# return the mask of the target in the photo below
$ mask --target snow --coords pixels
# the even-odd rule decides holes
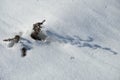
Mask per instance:
[[[120,0],[0,0],[0,35],[1,33],[0,40],[0,80],[120,80],[120,41]],[[28,50],[26,58],[21,57],[21,53],[19,44],[17,44],[12,48],[8,48],[8,42],[3,42],[3,39],[9,38],[15,35],[20,33],[18,32],[23,32],[22,37],[31,41],[32,43],[32,49]],[[40,42],[32,40],[29,35],[30,35],[32,28],[32,24],[43,20],[46,19],[43,30],[48,36],[47,42]]]

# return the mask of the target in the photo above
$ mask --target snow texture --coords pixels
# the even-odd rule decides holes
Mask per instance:
[[[120,0],[0,0],[0,55],[1,53],[0,60],[0,80],[120,80],[120,22]],[[32,31],[32,27],[34,23],[44,20],[45,19],[46,21],[43,26],[44,26],[42,31],[47,35],[47,39],[43,42],[34,40],[29,37]],[[3,39],[14,37],[15,35],[22,33],[22,41],[15,45],[11,48],[8,47],[9,42],[4,42]],[[21,52],[20,50],[22,46],[28,47],[27,55],[25,58],[21,57]]]

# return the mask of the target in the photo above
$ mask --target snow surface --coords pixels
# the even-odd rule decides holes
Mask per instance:
[[[120,80],[120,23],[120,0],[0,0],[0,55],[1,53],[0,60],[0,80]],[[21,57],[20,46],[16,44],[13,48],[8,48],[6,42],[3,42],[3,39],[7,38],[12,37],[17,34],[19,34],[19,31],[23,33],[22,37],[31,41],[32,45],[32,49],[27,52],[27,56],[23,58]],[[48,41],[44,43],[45,42],[39,42],[32,40],[29,36],[32,28],[32,24],[36,22],[43,21],[41,20],[46,19],[44,26],[44,30],[48,36]]]

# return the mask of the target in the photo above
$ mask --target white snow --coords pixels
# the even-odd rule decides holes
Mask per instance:
[[[0,55],[0,80],[120,80],[120,23],[120,0],[0,0]],[[27,52],[27,56],[23,58],[21,55],[20,47],[17,43],[12,49],[7,47],[8,42],[3,42],[3,39],[14,37],[14,35],[19,34],[19,31],[23,33],[22,37],[27,39],[32,42],[32,49]],[[49,37],[49,43],[39,42],[32,40],[29,36],[32,29],[32,24],[43,20],[46,19],[43,29]]]

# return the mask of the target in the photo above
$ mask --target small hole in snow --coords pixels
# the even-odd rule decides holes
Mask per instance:
[[[76,58],[73,56],[70,57],[71,61],[72,60]]]

